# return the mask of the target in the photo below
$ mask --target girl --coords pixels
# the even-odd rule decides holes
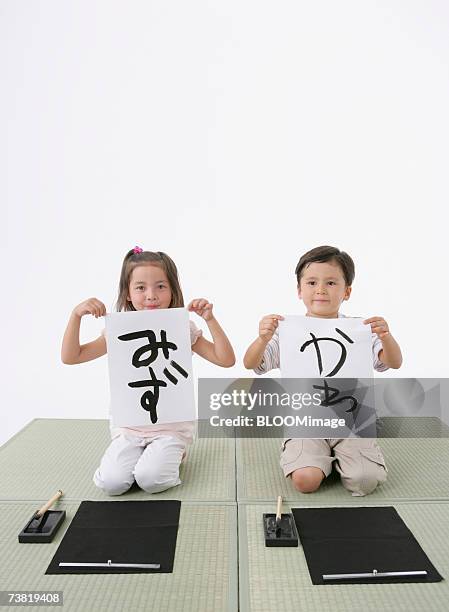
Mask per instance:
[[[194,427],[192,421],[166,424],[112,429],[111,443],[104,455],[93,479],[96,485],[110,495],[120,495],[129,489],[135,480],[141,488],[150,493],[160,492],[181,483],[179,476],[179,466],[186,454],[187,445],[192,442]],[[170,257],[162,252],[143,251],[139,246],[126,253],[122,266],[116,311],[133,311],[149,309],[184,307],[184,302],[176,266]],[[213,305],[203,298],[191,300],[187,308],[205,320],[212,336],[213,342],[206,340],[194,323],[190,320],[190,331],[192,350],[212,363],[224,367],[232,367],[235,362],[234,351],[228,339],[213,314]],[[64,364],[78,364],[106,355],[107,348],[104,332],[95,340],[80,346],[79,335],[81,318],[88,313],[97,318],[106,314],[106,306],[96,298],[91,298],[77,305],[71,315],[63,338],[61,358]]]

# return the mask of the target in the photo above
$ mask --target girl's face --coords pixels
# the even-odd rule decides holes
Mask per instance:
[[[150,310],[164,308],[168,308],[171,302],[172,296],[171,288],[165,272],[162,268],[156,265],[148,264],[135,267],[131,274],[128,293],[127,300],[132,302],[132,304],[136,310]]]

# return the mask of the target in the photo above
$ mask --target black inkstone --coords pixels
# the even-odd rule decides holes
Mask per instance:
[[[265,545],[271,547],[298,547],[298,535],[292,514],[282,514],[279,526],[276,523],[276,514],[263,514],[263,521],[265,541]]]
[[[62,523],[65,519],[66,515],[66,511],[62,510],[48,510],[42,515],[41,519],[36,519],[34,515],[20,533],[18,537],[20,543],[48,543],[52,541],[54,536]]]

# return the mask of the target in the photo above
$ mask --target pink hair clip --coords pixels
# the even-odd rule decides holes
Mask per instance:
[[[133,250],[133,251],[135,254],[142,253],[143,251],[143,249],[141,247],[137,246],[135,246]]]

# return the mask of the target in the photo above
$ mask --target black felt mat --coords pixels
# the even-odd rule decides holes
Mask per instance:
[[[171,573],[173,569],[181,501],[156,501],[97,502],[91,501],[82,502],[46,572],[50,574],[158,573]],[[160,569],[133,568],[101,568],[60,567],[59,562],[107,563],[109,559],[114,563],[160,563]]]
[[[313,584],[360,584],[410,582],[437,582],[443,579],[428,558],[406,525],[393,507],[377,507],[335,508],[292,508],[293,513]],[[428,576],[398,577],[371,579],[323,580],[322,574],[370,573],[375,569],[380,572],[426,570]]]

